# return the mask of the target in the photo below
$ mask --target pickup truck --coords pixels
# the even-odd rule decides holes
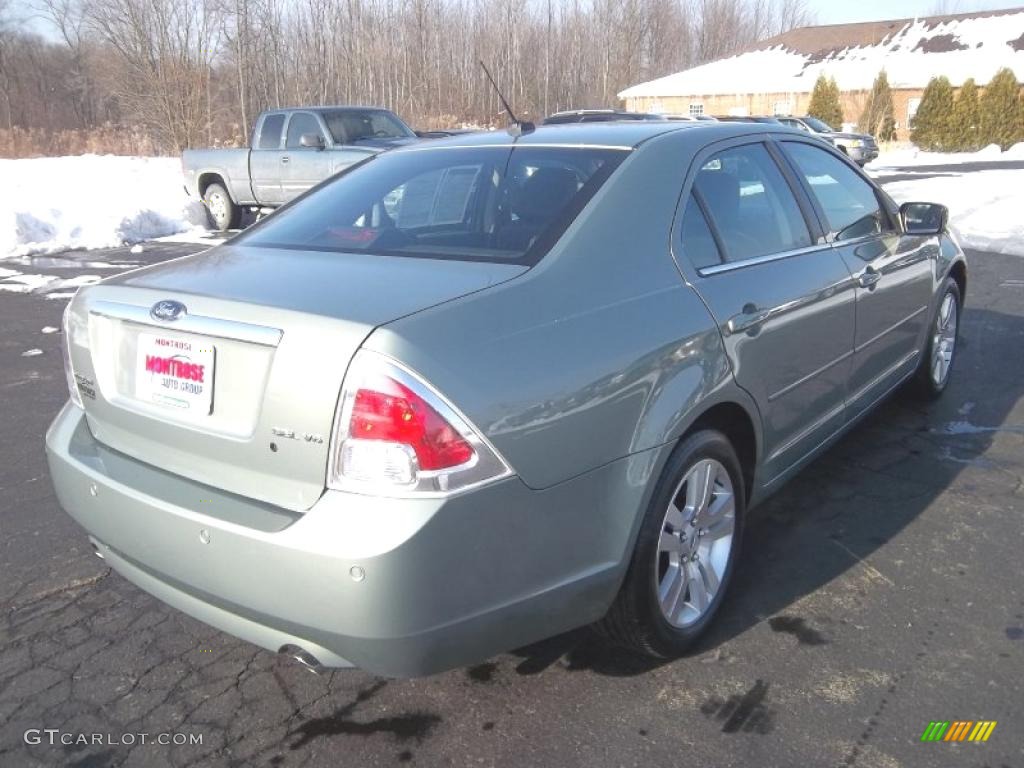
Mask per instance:
[[[831,126],[819,119],[809,116],[802,117],[782,116],[777,119],[787,126],[808,132],[827,141],[846,154],[861,167],[878,157],[879,149],[874,137],[868,134],[835,131]]]
[[[214,226],[220,230],[237,229],[243,208],[264,209],[282,205],[326,178],[371,155],[396,146],[418,141],[417,134],[392,112],[381,108],[345,107],[305,107],[264,111],[256,120],[250,148],[203,149],[187,150],[181,156],[187,194],[203,200]]]

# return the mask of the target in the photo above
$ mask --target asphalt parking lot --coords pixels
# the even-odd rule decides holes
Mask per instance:
[[[409,681],[380,679],[356,670],[318,676],[168,609],[104,567],[77,526],[59,509],[48,480],[41,435],[67,397],[57,332],[64,301],[36,293],[0,293],[0,398],[4,439],[0,452],[0,766],[379,766],[399,764],[430,766],[947,766],[1024,766],[1024,592],[1021,588],[1024,491],[1024,258],[973,252],[957,368],[945,398],[928,408],[897,396],[752,515],[733,592],[710,636],[687,658],[661,665],[638,660],[580,631],[439,676]],[[125,249],[36,260],[23,269],[68,279],[91,272],[89,261],[147,263],[189,253],[199,246],[151,244],[139,255]],[[932,720],[994,720],[998,723],[987,743],[920,743],[922,732]],[[201,737],[201,744],[147,744],[163,733]]]

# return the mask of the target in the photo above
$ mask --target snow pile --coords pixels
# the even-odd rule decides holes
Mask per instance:
[[[1024,217],[1020,216],[1024,208],[1024,187],[1021,183],[1022,170],[986,170],[967,173],[908,180],[886,184],[884,188],[897,202],[921,201],[942,203],[950,209],[950,220],[960,237],[961,244],[967,248],[1024,256]]]
[[[180,163],[177,159],[85,155],[81,156],[0,161],[0,259],[35,253],[50,253],[63,250],[112,247],[201,227],[205,220],[201,204],[188,198],[184,191]]]
[[[746,94],[762,92],[776,94],[809,93],[819,75],[833,76],[842,90],[869,90],[880,70],[885,69],[892,88],[923,88],[934,75],[946,75],[956,87],[972,76],[979,85],[985,85],[1001,67],[1010,67],[1020,80],[1024,80],[1024,10],[1017,9],[995,15],[954,19],[941,23],[925,19],[908,20],[874,45],[852,46],[814,53],[798,52],[779,44],[744,53],[631,87],[619,93],[619,98]]]
[[[869,172],[911,168],[917,166],[957,165],[966,163],[1009,160],[1024,160],[1024,142],[1020,142],[1002,153],[998,145],[992,144],[976,152],[952,153],[930,152],[921,150],[914,146],[897,148],[883,153],[865,167]]]

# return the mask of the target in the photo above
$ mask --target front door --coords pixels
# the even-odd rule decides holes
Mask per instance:
[[[854,418],[868,408],[915,368],[918,362],[933,284],[934,257],[937,247],[935,239],[902,235],[897,218],[872,184],[846,161],[826,149],[805,142],[782,141],[781,146],[802,178],[835,247],[845,261],[857,284],[856,333],[848,399],[848,418]]]
[[[282,187],[284,202],[288,202],[332,174],[332,155],[325,149],[328,145],[327,138],[317,116],[310,112],[296,112],[291,115],[288,123],[286,141],[286,162],[282,179]],[[319,147],[301,146],[301,138],[304,134],[318,136],[321,143]]]
[[[692,266],[693,284],[718,322],[735,379],[756,400],[763,423],[764,481],[771,484],[833,434],[844,424],[846,388],[854,339],[855,297],[851,275],[839,253],[823,241],[812,209],[799,191],[798,181],[763,142],[744,139],[701,155],[681,220],[676,250]]]

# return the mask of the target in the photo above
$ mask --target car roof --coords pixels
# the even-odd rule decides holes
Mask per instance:
[[[543,146],[633,148],[655,137],[680,131],[687,131],[696,138],[699,134],[709,142],[734,136],[775,132],[791,134],[795,130],[780,123],[773,124],[748,122],[683,121],[654,120],[650,121],[617,121],[539,125],[533,130],[516,137],[506,130],[484,131],[445,138],[430,140],[429,144],[419,143],[391,150],[395,152],[415,151],[430,148],[490,146]]]

